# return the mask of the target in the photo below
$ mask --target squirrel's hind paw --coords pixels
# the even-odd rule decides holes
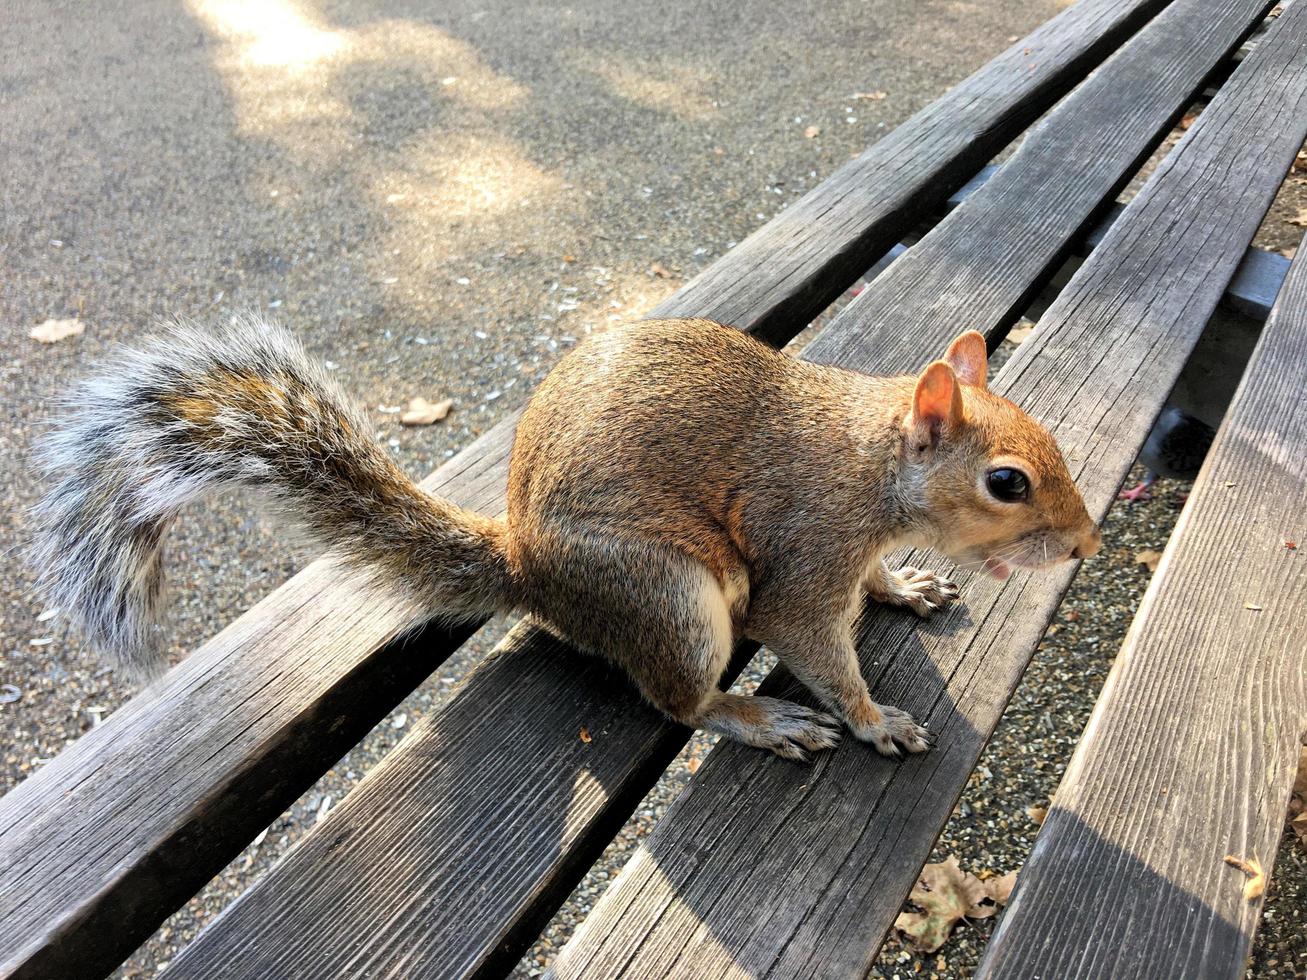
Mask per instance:
[[[701,726],[747,744],[769,750],[781,757],[795,761],[807,761],[810,752],[832,749],[838,742],[841,732],[840,721],[833,716],[786,700],[763,696],[744,696],[719,691],[699,720]]]

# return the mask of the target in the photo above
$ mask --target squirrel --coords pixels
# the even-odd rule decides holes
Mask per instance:
[[[521,611],[579,647],[623,666],[647,700],[671,719],[797,760],[836,744],[843,724],[884,755],[925,751],[931,735],[906,712],[873,702],[857,660],[852,630],[864,596],[926,615],[958,597],[958,586],[935,571],[888,568],[882,556],[900,546],[930,547],[995,577],[1097,553],[1101,539],[1052,436],[1014,404],[987,390],[987,349],[981,333],[965,332],[917,376],[878,377],[795,359],[738,330],[703,319],[645,320],[595,334],[561,359],[534,393],[517,426],[510,462],[506,520],[477,514],[420,490],[378,444],[366,415],[282,327],[248,316],[211,332],[183,321],[144,348],[124,350],[73,397],[81,410],[50,435],[44,456],[56,482],[38,507],[34,559],[49,597],[131,676],[146,681],[167,667],[159,628],[164,586],[162,547],[167,529],[185,504],[218,490],[240,488],[263,492],[275,509],[372,581],[410,600],[413,620],[473,621],[501,611]],[[735,641],[745,636],[766,645],[828,710],[718,689]]]

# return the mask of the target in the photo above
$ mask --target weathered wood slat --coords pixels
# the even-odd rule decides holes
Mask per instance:
[[[397,604],[359,589],[356,580],[324,559],[316,562],[212,639],[164,679],[134,698],[0,801],[0,977],[81,977],[107,973],[324,772],[473,631],[431,628],[398,640],[406,620]],[[507,450],[497,435],[478,441],[423,484],[433,492],[494,512],[500,505],[495,492],[477,488],[498,469],[497,486],[505,479]]]
[[[623,674],[596,658],[582,656],[544,632],[523,622],[510,633],[442,710],[425,718],[273,871],[269,886],[253,887],[174,960],[164,975],[171,980],[316,977],[407,978],[504,975],[570,889],[595,859],[686,741],[689,730],[668,724],[633,691]]]
[[[1265,331],[1061,785],[1011,902],[984,955],[979,977],[1144,978],[1241,977],[1263,903],[1243,899],[1244,875],[1223,863],[1223,856],[1260,857],[1269,879],[1307,722],[1307,560],[1284,544],[1307,538],[1307,359],[1307,258],[1298,259]]]
[[[668,759],[688,735],[640,707],[628,689],[579,701],[564,693],[569,669],[548,637],[514,636],[505,655],[479,670],[458,701],[406,739],[358,791],[359,799],[337,808],[286,860],[256,884],[172,964],[170,977],[320,976],[365,972],[373,976],[482,974],[515,957],[530,939],[522,921],[534,923],[565,897],[586,866],[577,856],[597,854],[618,805],[632,806],[659,772],[630,763],[648,753]],[[1177,16],[1150,25],[1131,45],[1147,40],[1130,63],[1149,83],[1141,96],[1138,75],[1101,73],[1057,110],[1045,129],[1078,123],[1087,129],[1073,144],[1039,130],[1009,164],[1011,175],[973,195],[978,217],[942,228],[914,248],[934,250],[939,278],[914,277],[909,288],[895,287],[896,308],[884,308],[878,279],[856,306],[882,311],[873,331],[864,320],[841,319],[856,328],[862,346],[921,322],[925,336],[869,365],[847,346],[838,357],[890,373],[919,367],[923,350],[942,349],[959,322],[939,312],[937,282],[984,261],[985,251],[970,254],[962,247],[1001,236],[1022,262],[995,262],[986,275],[989,289],[967,309],[966,323],[996,332],[1037,276],[1048,273],[1091,217],[1162,134],[1213,65],[1230,50],[1268,5],[1260,2],[1226,3],[1197,26],[1192,16],[1199,0],[1185,0]],[[453,749],[467,717],[492,716],[509,705],[531,721],[507,740],[479,742],[471,753]],[[576,731],[590,717],[609,718],[614,712],[625,720],[584,752],[575,751]],[[499,903],[449,902],[449,889],[480,881],[490,874]],[[572,787],[590,780],[602,754],[608,772],[623,771],[623,780],[603,783],[607,794],[581,798]],[[1042,178],[1035,204],[1005,189],[1025,174]],[[401,887],[359,886],[383,877],[395,863],[405,868]],[[1107,110],[1125,91],[1137,105],[1127,122]],[[1054,168],[1075,174],[1077,193],[1063,193]],[[900,639],[907,635],[902,616],[883,619]],[[348,862],[336,847],[342,838],[355,842]],[[1161,50],[1164,72],[1145,67]],[[486,791],[488,781],[522,789]],[[367,951],[346,940],[366,936]],[[520,692],[555,690],[545,699]]]
[[[560,978],[697,976],[816,977],[861,975],[868,968],[1075,570],[1017,576],[1004,585],[974,579],[964,585],[964,607],[921,627],[885,628],[889,615],[879,612],[858,639],[873,695],[925,717],[940,739],[933,752],[894,765],[849,742],[805,770],[722,742],[559,957],[554,972]],[[1094,516],[1106,514],[1120,482],[1307,132],[1307,5],[1292,5],[1122,216],[997,379],[996,386],[1055,430]],[[801,688],[779,671],[762,686],[770,692],[803,698]]]
[[[953,210],[845,311],[840,324],[806,349],[810,358],[872,369],[883,353],[882,343],[893,343],[898,351],[921,351],[917,327],[942,321],[959,330],[969,325],[973,310],[987,312],[1004,286],[995,269],[1029,284],[1024,294],[1007,296],[1000,320],[1013,322],[1104,213],[1111,209],[1114,196],[1152,152],[1211,72],[1271,7],[1270,3],[1206,3],[1194,1],[1172,4],[1058,107],[1055,113],[1025,137],[1014,156],[971,196],[970,205]],[[936,295],[933,305],[914,304],[903,314],[904,301],[921,295],[926,282]],[[897,313],[901,329],[885,330],[886,319]],[[843,354],[856,347],[866,361],[848,360]],[[1063,226],[1070,219],[1080,223],[1069,237]],[[997,226],[994,215],[1003,214],[1011,229]],[[877,345],[864,342],[872,333],[880,336]]]
[[[91,976],[116,965],[443,658],[461,639],[431,629],[412,637],[402,652],[390,645],[403,619],[384,602],[361,597],[353,581],[318,562],[194,653],[189,661],[0,800],[0,976]],[[999,147],[1050,106],[1168,0],[1083,0],[996,59],[846,169],[786,211],[781,232],[762,231],[727,255],[665,305],[754,328],[775,343],[795,334],[926,209],[947,196]],[[427,486],[468,506],[492,513],[502,509],[503,477],[514,424],[509,419],[437,472]],[[1031,68],[1026,47],[1047,54]]]
[[[1290,266],[1290,260],[1283,255],[1250,245],[1222,301],[1232,309],[1256,321],[1264,321],[1269,315]],[[1083,242],[1072,242],[1072,248],[1079,254],[1086,255],[1103,240],[1108,230],[1124,209],[1125,204],[1113,203],[1085,237]],[[947,210],[951,211],[986,184],[1001,168],[997,165],[987,165],[946,201]],[[908,246],[899,244],[872,267],[865,278],[871,279],[886,269],[892,261],[907,251]],[[1053,292],[1048,299],[1048,306],[1057,296]],[[1027,309],[1026,316],[1033,315]]]

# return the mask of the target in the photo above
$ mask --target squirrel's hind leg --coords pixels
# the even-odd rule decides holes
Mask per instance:
[[[806,761],[809,752],[832,748],[837,744],[840,736],[840,721],[835,717],[786,700],[763,696],[747,696],[715,691],[695,720],[697,726],[749,745],[770,750],[781,757],[797,761]]]
[[[701,728],[796,761],[806,761],[809,752],[832,748],[839,741],[839,720],[831,715],[777,698],[739,695],[720,691],[717,686],[729,660],[734,638],[732,600],[706,566],[687,557],[687,572],[668,577],[668,593],[675,598],[665,606],[657,627],[646,634],[641,655],[627,657],[626,666],[648,700],[674,720],[695,728]]]
[[[775,698],[743,696],[721,692],[717,687],[729,661],[735,636],[732,602],[739,597],[728,594],[706,564],[674,548],[607,540],[551,550],[550,555],[568,554],[567,564],[549,568],[550,582],[567,584],[549,610],[540,610],[562,635],[624,667],[647,700],[673,720],[694,728],[703,728],[790,759],[804,760],[809,752],[834,746],[839,737],[839,721],[830,715]]]

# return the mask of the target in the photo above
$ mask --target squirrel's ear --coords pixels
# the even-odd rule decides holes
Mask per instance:
[[[953,368],[946,361],[934,361],[919,376],[913,397],[912,412],[906,424],[920,442],[928,441],[931,446],[937,444],[941,431],[959,424],[963,419],[963,405],[959,381]]]
[[[987,351],[985,339],[981,333],[973,330],[962,334],[952,341],[945,355],[944,359],[952,368],[962,383],[983,389],[987,389]]]

